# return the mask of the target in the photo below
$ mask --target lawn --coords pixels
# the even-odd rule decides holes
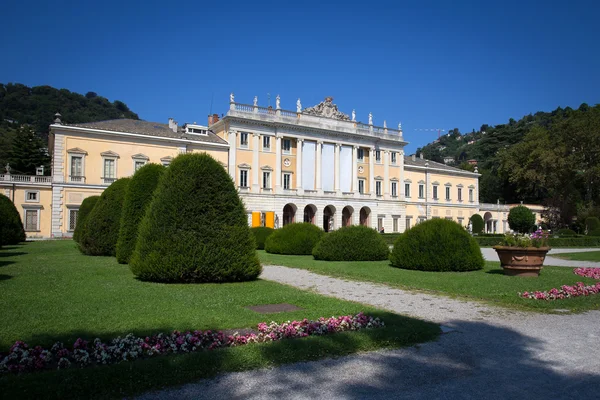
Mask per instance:
[[[564,285],[571,285],[577,282],[592,284],[598,281],[574,275],[571,268],[557,267],[544,267],[539,278],[522,278],[505,276],[498,262],[486,262],[483,270],[468,272],[428,272],[398,269],[390,266],[390,261],[364,262],[330,262],[314,260],[312,256],[291,256],[271,254],[259,250],[262,265],[278,265],[304,269],[320,274],[363,281],[376,282],[399,288],[425,291],[442,295],[480,301],[517,309],[550,312],[555,309],[578,311],[600,309],[600,295],[568,299],[557,301],[541,301],[520,298],[517,294],[524,291],[547,290]]]
[[[588,252],[564,253],[556,254],[552,254],[552,257],[570,260],[579,261],[587,261],[600,262],[600,251],[592,251]]]
[[[109,339],[132,332],[141,335],[178,330],[210,329],[219,330],[253,328],[260,322],[267,322],[357,313],[361,311],[383,318],[386,328],[345,333],[180,355],[165,356],[108,366],[61,370],[0,377],[0,384],[6,397],[53,397],[62,398],[123,397],[166,386],[185,383],[225,372],[272,366],[285,363],[407,345],[434,339],[440,333],[437,325],[367,307],[360,304],[327,297],[262,280],[242,283],[222,284],[160,284],[137,281],[125,265],[119,265],[113,257],[91,257],[81,255],[70,240],[27,243],[23,245],[6,247],[0,250],[0,351],[5,351],[18,339],[33,345],[49,346],[59,340],[70,346],[77,337]],[[246,309],[246,306],[286,302],[299,306],[302,311],[273,314],[262,314]]]

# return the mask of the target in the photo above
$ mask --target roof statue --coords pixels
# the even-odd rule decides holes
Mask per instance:
[[[276,98],[276,109],[280,109],[281,108],[280,105],[280,98],[279,93]]]
[[[301,102],[300,98],[299,97],[296,103],[297,113],[300,113],[302,109]]]
[[[230,103],[234,103],[235,101],[234,94],[232,91],[230,94]]]
[[[254,96],[253,105],[255,108],[258,104],[258,96]]]
[[[352,111],[352,121],[356,121],[356,113],[354,109]]]
[[[402,131],[402,126],[400,121],[398,125],[398,130],[401,131]]]
[[[330,118],[336,119],[338,120],[349,121],[350,117],[346,114],[338,110],[337,105],[332,102],[334,98],[330,97],[326,97],[324,101],[320,103],[313,107],[308,107],[302,111],[303,114],[312,115]]]
[[[383,128],[386,129],[387,129],[387,124],[385,119],[383,123]]]
[[[371,112],[369,114],[369,125],[373,125],[373,116]]]

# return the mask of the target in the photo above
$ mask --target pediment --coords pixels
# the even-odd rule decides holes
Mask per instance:
[[[383,177],[379,176],[375,176],[374,179],[377,180],[383,180]]]
[[[111,151],[101,152],[101,156],[106,157],[114,157],[118,158],[121,156],[115,152]]]
[[[251,167],[250,165],[246,163],[243,163],[238,165],[239,168],[250,169]]]
[[[302,111],[302,114],[319,116],[329,118],[346,121],[350,121],[350,117],[346,114],[338,110],[337,105],[332,102],[334,98],[330,97],[326,97],[324,101],[312,107],[308,107]]]
[[[273,171],[273,168],[267,165],[264,166],[263,167],[262,165],[261,170],[268,171]]]
[[[161,162],[170,162],[174,159],[173,158],[172,156],[167,156],[162,158],[161,157]]]
[[[139,153],[132,156],[132,159],[148,160],[149,160],[149,157],[141,153]]]
[[[67,153],[80,154],[87,155],[88,153],[84,150],[80,148],[76,147],[67,150]]]

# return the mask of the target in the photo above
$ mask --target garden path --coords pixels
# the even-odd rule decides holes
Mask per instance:
[[[553,254],[568,253],[574,253],[594,251],[598,251],[600,248],[561,248],[559,249],[551,249],[544,262],[544,265],[550,266],[571,267],[585,267],[600,268],[600,262],[566,260],[552,257]],[[499,260],[497,253],[493,248],[481,248],[484,258],[488,261],[494,261],[498,262]]]
[[[350,281],[318,275],[305,270],[265,265],[262,278],[348,300],[357,301],[440,323],[445,333],[436,341],[403,349],[373,352],[326,360],[292,364],[277,368],[226,374],[214,379],[143,395],[142,399],[189,399],[238,398],[262,399],[279,398],[310,399],[407,398],[411,399],[454,398],[468,399],[491,398],[569,398],[597,396],[597,385],[600,380],[600,359],[597,344],[600,337],[600,311],[592,311],[581,314],[542,314],[518,312],[430,294],[409,292],[372,283]]]

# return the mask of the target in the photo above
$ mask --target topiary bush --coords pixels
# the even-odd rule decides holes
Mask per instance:
[[[75,229],[73,233],[73,240],[79,243],[82,232],[84,229],[85,222],[95,205],[100,198],[100,196],[91,196],[86,198],[85,198],[80,206],[79,211],[77,217],[77,221]]]
[[[162,176],[146,213],[139,227],[137,244],[129,265],[131,270],[139,279],[160,282],[226,282],[251,280],[257,278],[261,271],[261,266],[256,253],[256,245],[247,223],[247,216],[242,202],[230,176],[220,164],[207,153],[182,154],[175,158]]]
[[[472,233],[475,234],[480,234],[483,232],[484,228],[484,221],[480,214],[475,214],[470,217],[470,219],[472,226]]]
[[[402,234],[395,243],[390,258],[392,266],[400,268],[427,271],[468,271],[481,269],[484,265],[484,260],[477,241],[456,222],[443,219],[432,219],[419,224]]]
[[[576,232],[570,229],[559,229],[557,232],[558,235],[564,237],[575,236],[577,235]]]
[[[153,194],[166,167],[158,164],[148,164],[137,170],[131,179],[124,201],[121,217],[119,234],[116,247],[116,253],[117,261],[122,264],[127,264],[129,262],[137,241],[139,225],[152,199]]]
[[[596,230],[589,231],[587,235],[587,236],[596,237],[600,237],[600,229],[596,229]]]
[[[389,259],[389,247],[383,237],[374,229],[364,226],[349,226],[331,232],[323,236],[313,249],[312,253],[315,259],[319,260],[334,261],[376,261]]]
[[[273,233],[276,231],[272,228],[266,227],[255,227],[251,228],[251,232],[253,233],[255,239],[256,245],[256,249],[263,250],[265,246],[265,242],[267,238],[268,237]]]
[[[120,226],[120,221],[123,204],[129,182],[132,178],[121,178],[114,182],[103,192],[85,221],[83,228],[79,237],[79,248],[83,254],[97,256],[115,256],[116,252],[116,244],[118,237]]]
[[[0,221],[2,221],[2,228],[1,233],[2,237],[0,241],[3,245],[13,245],[26,241],[26,236],[20,214],[12,201],[7,197],[0,194]]]
[[[278,229],[271,235],[267,239],[265,243],[265,249],[268,253],[292,255],[311,255],[314,247],[325,233],[315,225],[308,223],[292,223]]]
[[[531,231],[535,224],[535,216],[530,209],[522,205],[518,206],[510,209],[507,220],[511,229],[517,232],[522,233],[527,233]]]
[[[596,217],[589,217],[585,219],[586,232],[590,232],[595,231],[599,229],[600,229],[600,220]]]

